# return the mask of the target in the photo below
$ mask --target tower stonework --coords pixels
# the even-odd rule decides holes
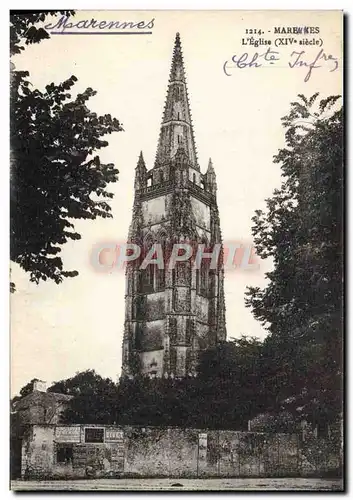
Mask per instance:
[[[215,170],[210,159],[205,175],[201,173],[197,158],[179,33],[175,41],[169,82],[154,167],[148,170],[141,151],[135,172],[133,216],[129,231],[128,242],[137,245],[142,249],[140,258],[127,263],[126,270],[125,319],[123,346],[122,376],[133,376],[139,373],[153,377],[180,377],[197,375],[198,352],[226,339],[224,287],[223,250],[216,195],[217,191]],[[210,258],[203,258],[200,266],[195,266],[192,258],[176,264],[174,268],[170,268],[167,260],[176,244],[192,244],[196,254],[198,247],[211,254],[216,245],[219,249],[217,265],[212,268]],[[165,263],[164,268],[155,264],[141,265],[147,254],[157,243],[162,250]]]

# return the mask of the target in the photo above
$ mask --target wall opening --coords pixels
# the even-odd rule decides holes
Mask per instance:
[[[73,457],[73,446],[68,444],[58,444],[57,447],[56,458],[56,462],[59,464],[65,464],[72,463]]]

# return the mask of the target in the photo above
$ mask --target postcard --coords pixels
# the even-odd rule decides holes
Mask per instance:
[[[275,490],[344,491],[343,352],[343,22],[343,11],[330,11],[64,10],[60,11],[14,11],[10,12],[11,114],[10,202],[11,382],[11,490],[224,491],[270,491]]]

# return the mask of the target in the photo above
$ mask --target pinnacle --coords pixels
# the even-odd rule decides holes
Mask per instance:
[[[172,66],[170,76],[169,83],[173,82],[175,79],[175,75],[177,71],[177,67],[181,68],[182,77],[183,81],[185,78],[183,66],[183,59],[181,49],[180,35],[178,32],[176,35],[174,47],[173,52],[172,62]]]
[[[189,135],[185,137],[186,142],[183,147],[191,162],[197,164],[197,158],[194,138],[194,134],[189,101],[189,96],[187,90],[186,78],[181,46],[180,34],[176,32],[173,51],[167,91],[163,107],[162,121],[163,133],[160,130],[155,165],[160,156],[172,158],[176,152],[175,144],[180,142],[180,132],[175,123],[174,118],[179,115],[180,109],[182,112],[183,120],[189,127]],[[178,141],[175,140],[178,135]]]
[[[209,174],[210,172],[214,173],[214,169],[213,165],[212,160],[210,157],[209,160],[207,171]]]
[[[180,34],[178,31],[176,34],[174,47],[174,51],[181,48]]]
[[[145,162],[144,159],[142,150],[141,149],[137,165],[136,169],[137,168],[146,168]]]

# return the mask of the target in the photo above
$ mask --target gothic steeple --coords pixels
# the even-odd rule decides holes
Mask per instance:
[[[205,175],[200,170],[197,160],[179,33],[175,41],[167,93],[155,163],[152,169],[147,168],[141,151],[135,172],[135,192],[132,218],[127,242],[137,244],[141,251],[140,259],[128,261],[126,268],[126,300],[123,346],[123,374],[130,376],[141,375],[153,377],[180,377],[196,375],[199,354],[203,350],[226,338],[224,294],[223,249],[216,195],[216,177],[211,159]],[[191,259],[170,267],[170,257],[175,249],[173,245],[190,242],[195,250],[199,244],[206,245],[208,253],[215,244],[221,244],[217,268],[212,269],[205,263],[195,270]],[[161,267],[147,258],[154,244],[159,244],[167,266]],[[141,257],[148,261],[141,267]]]
[[[146,178],[147,170],[143,156],[143,154],[141,150],[139,157],[137,165],[135,171],[135,191],[140,189],[146,186]]]
[[[160,133],[155,163],[155,167],[161,166],[172,159],[179,148],[184,149],[191,166],[199,171],[197,159],[190,109],[187,90],[185,73],[179,32],[177,33],[175,40],[169,82]]]
[[[216,176],[215,172],[211,158],[209,158],[209,161],[207,170],[205,176],[205,182],[207,191],[208,191],[214,195],[216,195],[217,189],[216,180]]]

